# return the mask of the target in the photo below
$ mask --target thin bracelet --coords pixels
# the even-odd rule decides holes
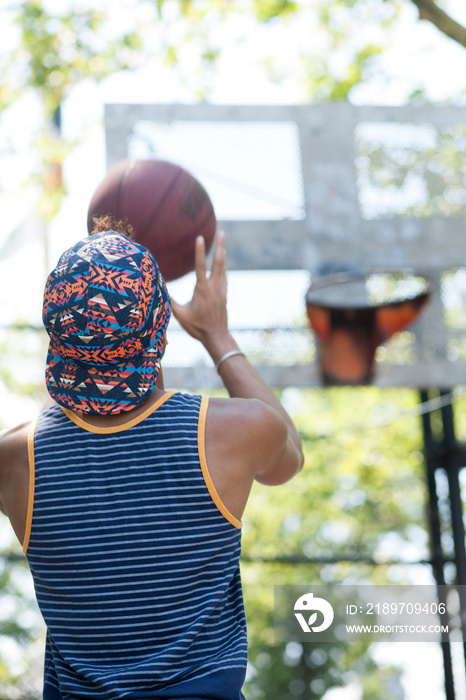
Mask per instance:
[[[238,350],[233,350],[224,354],[220,359],[216,365],[215,368],[218,374],[218,372],[219,368],[223,362],[232,357],[238,355],[245,356],[245,355],[242,351]]]

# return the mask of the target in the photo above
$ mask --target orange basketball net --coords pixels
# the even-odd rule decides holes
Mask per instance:
[[[351,290],[358,286],[363,291],[367,280],[365,276],[333,275],[316,280],[311,286],[306,295],[306,305],[309,322],[317,337],[320,369],[323,382],[328,385],[349,385],[368,384],[373,380],[374,358],[377,347],[391,338],[393,334],[406,328],[416,320],[424,307],[430,295],[429,282],[424,277],[425,285],[424,289],[404,298],[393,301],[375,303],[368,299],[362,301],[360,292],[357,300],[351,300]]]

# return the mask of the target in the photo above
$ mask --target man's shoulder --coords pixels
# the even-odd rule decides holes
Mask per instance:
[[[23,468],[27,467],[28,459],[28,436],[31,424],[31,421],[29,421],[0,432],[0,494],[2,494],[5,488],[11,483],[11,479],[14,474],[19,474]]]
[[[283,422],[281,418],[277,412],[263,401],[255,398],[248,399],[244,398],[213,398],[209,400],[209,411],[213,420],[218,425],[228,429],[235,427],[244,429],[247,433],[260,431],[262,433],[273,433]]]
[[[281,454],[287,439],[287,431],[285,423],[277,411],[258,399],[211,399],[207,415],[206,444],[217,463],[222,465],[222,470],[230,473],[234,483],[241,479],[250,486],[257,473],[266,471],[277,461],[277,455]]]
[[[27,444],[29,432],[31,427],[32,421],[25,421],[25,422],[11,428],[0,431],[0,457],[12,455],[15,451],[23,449]]]
[[[209,398],[209,406],[215,411],[224,414],[243,416],[245,414],[261,416],[267,408],[266,404],[258,399],[254,398],[215,398]]]

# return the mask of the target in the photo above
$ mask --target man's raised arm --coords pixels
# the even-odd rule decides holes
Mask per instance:
[[[229,331],[226,306],[227,290],[225,241],[224,233],[220,232],[217,237],[211,274],[207,277],[206,256],[204,239],[200,236],[196,241],[196,284],[191,301],[184,305],[180,305],[172,299],[172,307],[175,316],[183,328],[194,338],[198,339],[208,351],[231,398],[253,399],[263,402],[253,413],[251,428],[261,433],[257,439],[277,441],[277,449],[270,451],[274,456],[267,464],[258,466],[255,478],[262,483],[271,484],[278,484],[288,480],[302,468],[303,458],[300,439],[291,419],[272,390],[243,354]]]

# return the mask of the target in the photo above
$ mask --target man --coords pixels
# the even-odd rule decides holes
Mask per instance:
[[[286,482],[303,467],[300,440],[291,420],[273,393],[243,355],[228,330],[226,306],[225,241],[219,233],[211,273],[207,277],[204,239],[196,240],[196,286],[191,301],[183,307],[171,300],[173,311],[183,328],[206,347],[231,398],[216,399],[164,391],[161,367],[171,303],[158,266],[150,253],[117,230],[96,233],[65,252],[46,283],[43,316],[50,340],[45,377],[52,404],[34,421],[4,433],[0,445],[0,492],[2,509],[8,515],[29,562],[38,602],[47,626],[43,698],[47,700],[94,698],[164,698],[240,700],[246,665],[246,632],[239,571],[241,518],[254,480],[271,485]]]

